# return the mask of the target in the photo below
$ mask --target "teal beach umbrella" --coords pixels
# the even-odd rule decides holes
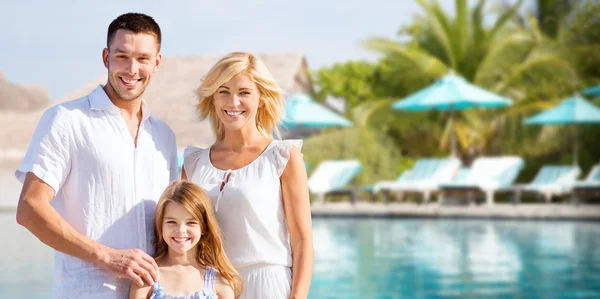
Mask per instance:
[[[177,161],[179,169],[181,170],[183,167],[184,160],[183,153],[178,152],[177,157]]]
[[[581,93],[587,96],[600,96],[600,85],[598,85],[593,87],[587,88],[581,91]]]
[[[574,165],[578,165],[577,156],[578,151],[577,142],[577,124],[585,124],[600,123],[600,109],[579,96],[576,95],[566,99],[555,107],[535,115],[525,120],[525,125],[530,125],[534,124],[541,125],[572,125],[575,137],[575,141],[573,144],[573,161]]]
[[[392,108],[396,110],[415,111],[440,110],[450,112],[450,126],[453,124],[454,111],[479,107],[482,108],[494,108],[508,106],[512,104],[511,100],[488,91],[470,83],[463,78],[451,72],[449,74],[438,80],[431,85],[403,99],[392,104]],[[455,135],[450,133],[452,157],[456,155]]]
[[[288,98],[285,103],[285,118],[281,124],[280,127],[288,129],[305,128],[318,128],[341,127],[348,127],[352,126],[352,123],[336,113],[311,99],[310,97],[302,94],[297,94]]]

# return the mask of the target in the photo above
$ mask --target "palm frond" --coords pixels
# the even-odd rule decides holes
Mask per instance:
[[[465,55],[469,38],[469,26],[468,9],[468,5],[466,0],[456,0],[456,16],[454,30],[452,38],[453,46],[453,51],[459,64],[462,64],[463,59],[466,59]]]
[[[367,49],[385,54],[389,59],[394,61],[394,67],[400,69],[407,71],[417,72],[421,73],[430,78],[436,78],[448,72],[445,64],[436,57],[427,54],[427,53],[414,48],[408,48],[394,41],[384,38],[372,38],[365,41],[363,44]]]
[[[494,24],[492,28],[489,33],[489,37],[490,39],[494,39],[500,30],[504,28],[505,24],[517,14],[518,10],[522,4],[523,0],[519,0],[519,1],[508,10],[507,10],[500,15]]]
[[[367,126],[370,122],[371,118],[375,112],[382,108],[386,106],[391,110],[391,107],[389,107],[396,99],[387,98],[385,99],[380,99],[372,101],[368,101],[361,104],[356,107],[350,112],[352,120],[356,126],[363,127]]]
[[[500,89],[501,93],[506,88],[510,86],[523,86],[521,87],[534,86],[546,82],[555,82],[562,81],[572,86],[578,86],[578,76],[576,70],[566,61],[560,57],[553,55],[532,53],[522,64],[514,68],[512,74],[505,79],[504,86]]]
[[[479,66],[474,77],[474,82],[477,84],[495,91],[499,89],[498,83],[503,82],[505,78],[509,77],[515,65],[518,65],[527,58],[536,45],[535,41],[530,35],[525,32],[517,32],[512,34],[508,35],[492,44],[489,51]]]
[[[428,16],[425,20],[438,42],[442,47],[444,52],[448,59],[448,63],[451,68],[456,69],[457,67],[457,63],[454,51],[452,45],[452,32],[448,18],[437,2],[430,4],[423,0],[418,0],[418,2],[428,14]]]
[[[511,106],[502,114],[507,117],[514,117],[528,115],[532,115],[535,113],[554,107],[559,101],[557,100],[552,100],[548,101],[537,101],[521,102]]]

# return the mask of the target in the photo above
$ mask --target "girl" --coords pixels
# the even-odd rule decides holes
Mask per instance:
[[[184,181],[170,183],[161,196],[156,208],[155,227],[155,258],[159,268],[159,281],[155,282],[153,286],[140,287],[135,284],[131,284],[130,291],[130,299],[167,299],[171,298],[188,299],[201,299],[205,298],[216,299],[230,299],[237,298],[241,291],[241,284],[240,277],[229,261],[224,253],[218,225],[209,199],[200,187],[190,182]]]
[[[199,99],[198,107],[202,119],[210,119],[217,141],[207,149],[188,147],[184,153],[184,164],[183,179],[188,179],[202,187],[212,199],[217,219],[222,229],[226,253],[242,277],[244,288],[240,299],[272,299],[307,298],[312,273],[313,259],[313,247],[310,208],[306,170],[300,150],[302,142],[290,140],[282,141],[272,139],[273,132],[278,135],[276,125],[281,121],[283,106],[282,91],[259,58],[249,53],[231,53],[223,58],[208,72],[196,93]]]

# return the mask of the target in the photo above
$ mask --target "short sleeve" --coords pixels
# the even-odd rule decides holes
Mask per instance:
[[[290,150],[293,146],[301,150],[303,142],[302,140],[284,140],[276,144],[273,150],[274,160],[276,168],[277,176],[281,176],[285,169],[288,162],[290,158]]]
[[[17,169],[15,175],[18,180],[23,183],[28,172],[32,172],[39,178],[53,188],[56,195],[69,174],[71,163],[71,141],[69,137],[68,129],[70,127],[65,110],[58,105],[47,110],[43,115],[32,137],[31,141],[24,159]]]
[[[183,170],[185,170],[188,179],[191,179],[195,171],[202,152],[202,149],[192,146],[188,146],[184,151],[183,158],[184,156],[183,165]]]

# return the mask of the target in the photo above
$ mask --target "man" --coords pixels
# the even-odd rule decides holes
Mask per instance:
[[[152,250],[154,209],[159,196],[168,183],[178,177],[177,153],[174,133],[167,125],[152,115],[142,97],[153,75],[159,68],[161,61],[160,47],[161,33],[158,25],[151,17],[141,14],[130,13],[119,16],[108,27],[107,46],[101,54],[108,73],[108,81],[105,86],[100,85],[87,96],[49,108],[41,118],[25,157],[15,174],[23,184],[17,210],[17,222],[24,226],[43,242],[56,250],[53,292],[53,298],[128,298],[129,283],[152,284],[157,278],[157,265],[148,253]]]

